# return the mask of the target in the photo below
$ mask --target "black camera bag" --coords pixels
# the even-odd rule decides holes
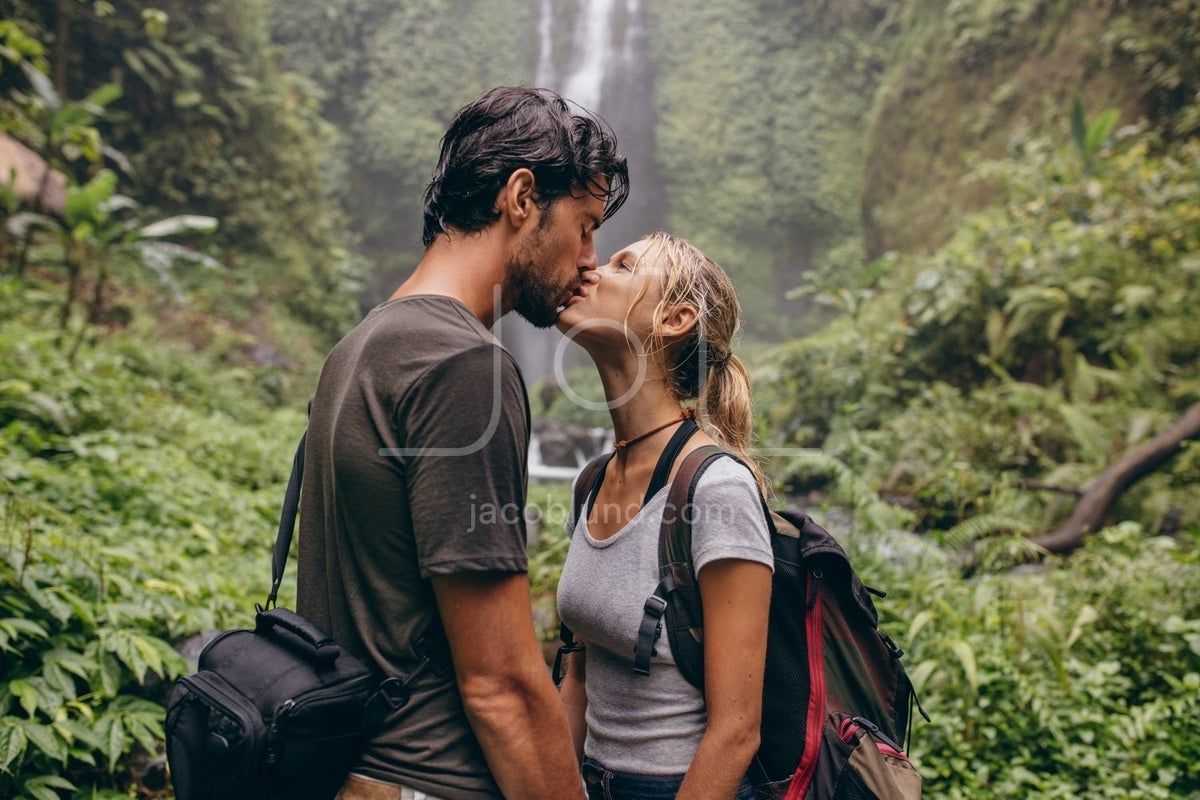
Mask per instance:
[[[302,436],[287,489],[272,561],[272,587],[265,606],[258,605],[254,630],[233,630],[218,635],[200,654],[197,673],[179,679],[169,698],[165,728],[167,757],[177,800],[331,800],[343,783],[368,734],[385,716],[407,702],[410,683],[433,663],[421,641],[416,647],[422,659],[406,678],[384,677],[346,652],[315,624],[290,610],[275,607],[294,528],[303,468],[304,440]]]

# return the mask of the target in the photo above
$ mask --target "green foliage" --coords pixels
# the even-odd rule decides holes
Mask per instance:
[[[374,266],[374,295],[385,295],[415,264],[421,252],[422,196],[437,159],[439,141],[454,110],[493,86],[529,84],[536,65],[536,3],[439,0],[432,2],[379,2],[375,0],[281,0],[274,21],[274,39],[283,45],[286,64],[319,86],[323,115],[337,126],[326,163],[333,178],[333,190]]]
[[[1116,108],[1124,121],[1147,120],[1154,129],[1181,142],[1200,128],[1200,108],[1195,91],[1200,82],[1200,23],[1193,0],[1157,3],[1145,8],[1121,2],[1078,2],[1074,0],[912,0],[895,14],[901,29],[889,54],[885,75],[873,99],[864,149],[863,206],[867,253],[871,258],[891,250],[917,254],[943,244],[955,230],[962,216],[991,204],[993,186],[965,181],[976,158],[1001,158],[1013,137],[1026,132],[1059,137],[1069,129],[1065,113],[1075,95],[1085,108]]]
[[[980,512],[1019,517],[1029,530],[1047,530],[1070,509],[1062,492],[1019,490],[1027,482],[1082,487],[1127,448],[1149,439],[1200,396],[1200,329],[1194,309],[1200,301],[1196,252],[1200,245],[1200,148],[1194,141],[1161,147],[1151,135],[1127,133],[1122,141],[1094,153],[1090,173],[1082,172],[1079,160],[1038,140],[1015,144],[1012,158],[979,165],[978,174],[1003,187],[995,205],[967,219],[946,246],[926,256],[897,258],[875,294],[820,333],[786,346],[780,368],[760,388],[760,406],[770,407],[768,428],[778,443],[821,448],[859,471],[868,485],[913,499],[920,527],[949,528]],[[1119,511],[1153,528],[1175,508],[1182,509],[1184,524],[1196,524],[1187,494],[1166,473],[1147,480]]]
[[[757,311],[746,322],[758,335],[773,336],[808,329],[799,303],[779,302],[782,295],[802,282],[805,271],[815,270],[821,279],[840,287],[852,285],[861,266],[860,209],[862,126],[884,68],[891,34],[889,4],[861,0],[836,5],[662,2],[646,6],[649,47],[655,70],[655,133],[669,207],[666,228],[695,242],[733,276],[744,306]],[[841,269],[848,262],[854,263],[853,272]]]
[[[539,638],[542,642],[553,642],[558,640],[558,619],[555,595],[570,539],[566,529],[572,502],[570,483],[534,484],[528,490],[526,517],[533,541],[529,554],[529,574],[535,621]]]
[[[55,58],[21,63],[28,80],[5,97],[12,119],[0,129],[11,130],[40,152],[120,170],[125,191],[136,197],[149,219],[193,213],[221,219],[221,228],[206,245],[207,254],[230,266],[228,277],[239,285],[224,298],[244,306],[246,296],[282,302],[295,314],[331,338],[357,316],[354,302],[359,264],[346,248],[336,208],[327,202],[320,157],[329,133],[316,113],[310,86],[278,69],[268,36],[266,0],[207,0],[203,2],[120,0],[95,13],[76,3],[17,5],[18,30],[43,41],[51,38],[61,13],[67,16],[67,41],[55,41]],[[86,185],[97,167],[75,166],[70,176]],[[58,96],[85,96],[84,101],[57,100]],[[42,74],[50,67],[64,68],[62,74]],[[108,76],[114,83],[97,84],[97,76]]]
[[[1085,174],[1091,171],[1093,157],[1111,133],[1118,119],[1118,110],[1109,108],[1089,125],[1085,120],[1081,99],[1078,94],[1072,97],[1070,113],[1070,126],[1072,139],[1076,145],[1083,160]]]
[[[848,542],[857,568],[868,583],[886,588],[889,596],[878,604],[884,617],[880,625],[904,644],[910,677],[933,722],[915,722],[911,751],[925,781],[925,796],[942,798],[1039,797],[1200,798],[1200,591],[1200,561],[1195,550],[1164,538],[1147,538],[1137,524],[1127,523],[1100,533],[1068,562],[1048,564],[1029,572],[989,575],[965,581],[929,557],[904,567],[879,555],[881,543],[868,537]]]
[[[81,347],[74,367],[43,327],[46,307],[29,303],[30,289],[10,280],[0,285],[0,458],[0,703],[0,796],[57,799],[61,792],[129,792],[134,767],[160,753],[166,682],[190,668],[172,646],[186,637],[207,630],[246,624],[269,582],[269,550],[293,440],[304,425],[300,412],[271,412],[256,401],[250,375],[214,372],[213,365],[177,346],[142,344],[137,337],[113,336],[97,347]]]

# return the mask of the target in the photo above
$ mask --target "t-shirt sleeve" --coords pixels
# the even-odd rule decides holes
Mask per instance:
[[[423,577],[472,572],[520,572],[527,571],[525,505],[527,453],[530,429],[526,391],[512,355],[494,343],[483,343],[437,364],[417,382],[397,408],[396,425],[407,452],[403,458],[420,573]]]
[[[710,562],[731,558],[762,563],[773,569],[773,556],[768,529],[757,485],[749,469],[729,458],[722,458],[711,465],[701,477],[693,496],[692,549],[697,574]]]

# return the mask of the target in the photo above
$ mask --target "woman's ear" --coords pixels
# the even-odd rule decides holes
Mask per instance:
[[[698,311],[696,307],[687,303],[672,306],[665,311],[661,322],[660,329],[665,339],[672,340],[680,339],[687,335],[698,322]]]
[[[530,169],[523,167],[513,171],[499,193],[497,200],[497,209],[502,216],[507,216],[514,227],[520,227],[532,217],[537,206],[536,178]]]

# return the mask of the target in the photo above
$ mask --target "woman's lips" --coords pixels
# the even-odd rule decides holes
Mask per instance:
[[[565,297],[559,305],[560,309],[567,306],[573,300],[587,296],[587,292],[582,284],[573,288]]]

